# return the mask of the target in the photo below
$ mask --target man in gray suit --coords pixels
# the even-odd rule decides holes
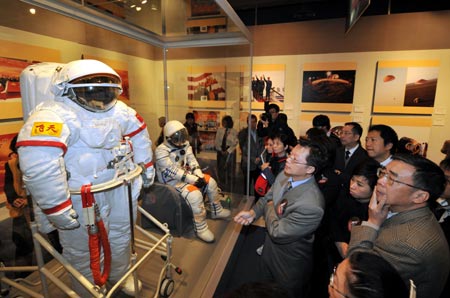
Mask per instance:
[[[443,232],[433,214],[427,205],[428,201],[432,202],[438,198],[445,189],[446,180],[443,172],[437,165],[423,157],[409,154],[403,155],[393,155],[393,160],[384,168],[380,168],[376,188],[369,204],[369,218],[360,225],[352,228],[348,256],[359,250],[371,251],[381,256],[397,270],[407,286],[412,279],[417,287],[417,297],[438,297],[444,286],[449,272],[450,262],[449,248]]]
[[[299,144],[293,149],[286,162],[284,172],[279,174],[266,196],[260,199],[251,210],[239,212],[234,219],[239,224],[248,225],[258,218],[264,216],[267,232],[262,255],[262,274],[264,280],[273,281],[289,290],[294,297],[304,297],[305,291],[312,269],[314,233],[321,221],[324,211],[325,203],[321,192],[314,178],[314,173],[322,168],[326,163],[328,154],[326,149],[322,143],[301,139]]]

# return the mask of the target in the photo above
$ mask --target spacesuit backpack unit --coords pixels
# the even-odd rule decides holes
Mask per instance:
[[[197,237],[206,242],[214,242],[214,236],[208,227],[206,220],[206,211],[204,203],[204,195],[208,196],[212,219],[220,219],[229,217],[230,211],[222,207],[220,200],[223,198],[215,180],[210,175],[203,173],[197,160],[189,143],[189,136],[187,130],[181,122],[173,120],[166,123],[163,130],[164,138],[164,142],[157,147],[155,151],[156,170],[158,181],[173,186],[187,202],[193,212],[194,228]]]
[[[20,132],[17,144],[24,181],[41,215],[39,219],[39,229],[43,232],[58,228],[63,249],[63,255],[83,276],[101,286],[107,281],[118,281],[130,267],[132,218],[131,214],[136,214],[138,196],[142,186],[148,187],[153,183],[154,171],[152,160],[151,141],[143,119],[131,108],[122,102],[117,100],[122,91],[121,78],[111,67],[99,61],[93,60],[78,60],[63,64],[38,64],[27,67],[21,74],[22,99],[24,103],[24,114],[32,106],[39,103],[30,114],[25,115],[26,121]],[[93,249],[89,245],[91,234],[97,231],[99,221],[104,227],[105,234],[102,240],[102,259],[105,269],[101,275],[89,259]],[[129,179],[129,198],[132,203],[132,210],[128,211],[127,186],[122,184],[130,174],[142,168],[142,175],[138,174]],[[127,293],[134,293],[134,283],[127,281],[122,290]],[[73,280],[73,288],[84,297],[83,287]],[[44,78],[36,77],[41,67],[47,67]],[[94,189],[103,189],[94,193]]]

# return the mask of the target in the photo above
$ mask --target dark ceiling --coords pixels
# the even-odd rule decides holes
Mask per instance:
[[[305,21],[329,19],[334,18],[346,18],[348,8],[350,0],[227,0],[244,23],[246,26]],[[450,0],[371,0],[371,3],[363,16],[374,15],[381,15],[401,13],[429,11],[444,10],[450,10]]]

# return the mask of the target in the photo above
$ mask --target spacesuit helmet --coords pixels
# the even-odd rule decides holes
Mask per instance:
[[[55,78],[53,90],[56,96],[66,96],[79,105],[87,110],[94,112],[103,112],[107,111],[113,107],[122,91],[121,78],[111,67],[99,61],[98,60],[78,60],[70,62],[63,66]]]
[[[189,136],[187,130],[182,123],[176,120],[171,120],[166,123],[163,130],[165,143],[166,142],[170,143],[168,144],[178,148],[182,148],[188,145],[188,138]]]

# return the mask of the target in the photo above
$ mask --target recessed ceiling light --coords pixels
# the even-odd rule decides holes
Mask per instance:
[[[30,14],[34,14],[32,15],[36,14],[36,9],[32,8],[29,9]]]
[[[137,6],[136,9],[136,11],[141,11],[142,8],[139,6]]]

